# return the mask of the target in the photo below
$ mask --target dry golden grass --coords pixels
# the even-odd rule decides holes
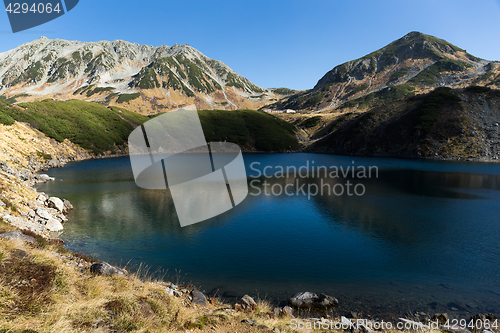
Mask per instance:
[[[0,332],[22,332],[27,329],[37,333],[53,332],[175,332],[194,331],[261,332],[265,330],[240,322],[247,318],[272,328],[282,320],[284,329],[287,320],[271,319],[266,313],[270,311],[270,304],[264,301],[258,301],[258,308],[254,313],[248,314],[225,310],[231,307],[217,299],[206,307],[192,304],[188,298],[188,293],[180,297],[168,296],[165,282],[140,279],[134,275],[111,277],[97,276],[90,273],[88,269],[90,262],[81,268],[74,263],[82,262],[80,258],[69,255],[65,252],[66,259],[58,253],[62,248],[56,245],[34,246],[23,243],[0,239],[0,314]],[[20,259],[13,254],[15,249],[26,251],[32,257]],[[42,287],[40,280],[45,276]],[[17,270],[9,269],[17,266]],[[4,231],[10,228],[4,226]]]
[[[219,332],[223,333],[248,332],[333,332],[336,330],[314,329],[305,328],[297,330],[291,321],[292,317],[280,316],[276,317],[273,312],[273,305],[265,300],[256,299],[257,309],[251,313],[234,311],[218,298],[210,299],[206,307],[194,304],[189,299],[189,293],[184,293],[181,297],[169,296],[166,290],[167,283],[144,277],[145,268],[139,279],[137,274],[109,277],[92,275],[89,270],[90,262],[86,262],[82,257],[68,252],[59,244],[47,241],[34,245],[0,238],[0,333],[106,332]],[[0,221],[0,232],[8,231],[14,228]],[[257,324],[251,325],[241,320],[248,319]],[[298,322],[307,323],[306,319],[297,319]]]

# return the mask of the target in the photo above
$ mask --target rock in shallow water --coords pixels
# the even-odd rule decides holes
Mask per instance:
[[[64,207],[66,212],[68,212],[70,210],[74,209],[73,205],[69,202],[71,201],[65,200],[63,200]]]

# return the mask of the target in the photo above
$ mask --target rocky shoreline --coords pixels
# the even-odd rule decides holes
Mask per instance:
[[[66,216],[73,207],[71,203],[67,200],[56,197],[50,197],[44,193],[38,193],[34,185],[55,180],[46,174],[40,174],[39,171],[62,167],[67,163],[71,161],[87,159],[90,155],[70,158],[66,158],[52,159],[46,162],[42,162],[31,156],[28,165],[24,167],[16,158],[11,159],[9,163],[5,161],[0,161],[0,170],[4,182],[8,185],[13,185],[3,189],[0,195],[0,204],[4,211],[0,212],[0,216],[6,222],[20,229],[28,230],[44,237],[49,237],[51,232],[55,232],[63,230],[63,224],[68,220]]]

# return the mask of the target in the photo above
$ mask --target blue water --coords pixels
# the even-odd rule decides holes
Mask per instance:
[[[140,189],[134,183],[128,158],[105,159],[71,163],[61,169],[53,169],[48,172],[56,181],[39,186],[38,190],[70,200],[76,206],[61,236],[68,248],[114,263],[126,264],[133,269],[143,262],[153,272],[160,270],[167,279],[193,283],[208,293],[242,295],[246,293],[279,301],[301,291],[326,292],[340,299],[339,312],[354,309],[372,314],[401,314],[409,310],[428,312],[445,307],[454,317],[465,317],[476,312],[500,313],[500,164],[424,161],[381,158],[365,158],[307,154],[246,154],[244,158],[249,178],[250,194],[242,204],[220,216],[185,228],[180,227],[171,198],[166,191]],[[279,194],[277,190],[290,183],[305,187],[319,185],[345,187],[346,181],[363,185],[365,194],[357,196],[327,194],[312,196],[294,192],[297,187],[289,187],[293,195]],[[370,178],[351,177],[334,179],[323,173],[312,176],[312,170],[320,166],[365,167],[376,166],[378,172]],[[304,171],[308,164],[310,173],[281,175],[278,167],[296,166]],[[465,302],[468,309],[452,310],[453,302]],[[265,166],[268,177],[256,177]]]

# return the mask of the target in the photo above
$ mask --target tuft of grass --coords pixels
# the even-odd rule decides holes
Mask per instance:
[[[13,212],[17,212],[18,210],[17,206],[9,200],[6,198],[1,198],[0,200],[5,204],[6,208],[10,209]]]
[[[52,156],[51,154],[47,154],[43,152],[39,152],[41,151],[37,152],[37,156],[42,159],[46,161],[48,160],[52,160]]]
[[[313,116],[315,117],[308,118],[303,121],[302,121],[300,125],[306,128],[310,128],[314,127],[318,124],[322,117],[320,116]]]
[[[142,95],[139,93],[134,93],[130,94],[120,94],[117,100],[118,103],[127,103],[131,101],[132,100],[139,98]]]
[[[491,91],[491,88],[483,86],[472,85],[468,87],[465,90],[469,92],[476,93],[485,93]]]

